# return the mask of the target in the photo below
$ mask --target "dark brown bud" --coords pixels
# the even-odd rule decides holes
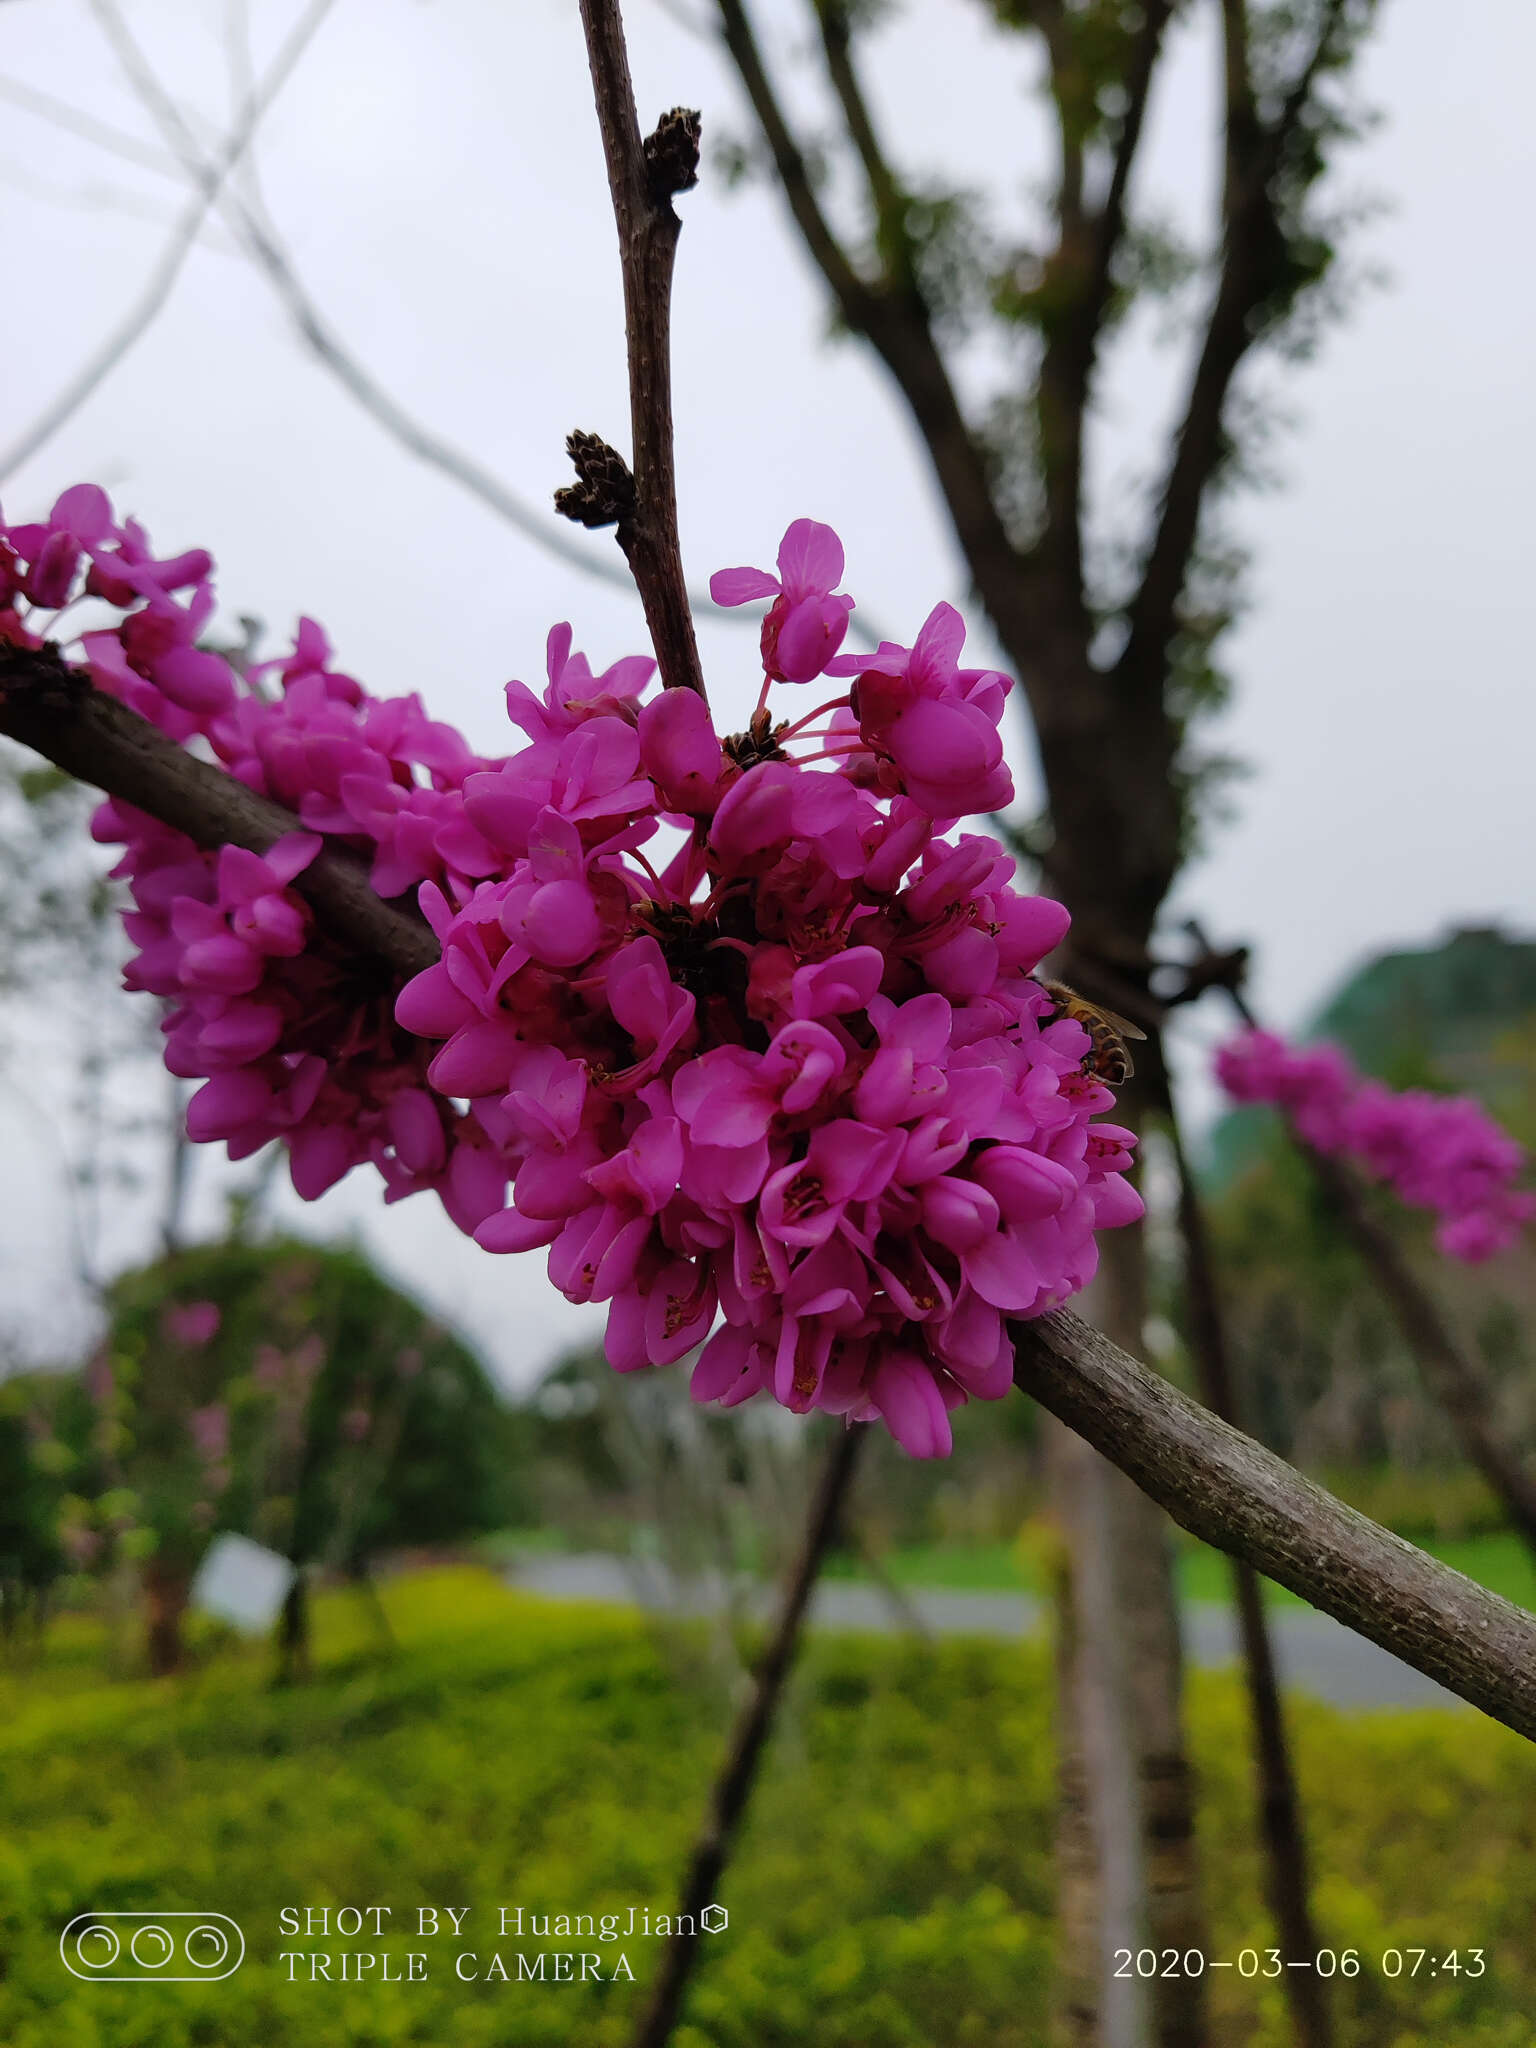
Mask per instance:
[[[620,454],[599,437],[579,430],[568,435],[566,445],[579,481],[554,492],[556,512],[589,528],[627,524],[635,512],[635,480]]]
[[[663,115],[652,134],[645,138],[643,148],[653,198],[660,202],[697,185],[700,151],[701,115],[696,109],[674,108]]]

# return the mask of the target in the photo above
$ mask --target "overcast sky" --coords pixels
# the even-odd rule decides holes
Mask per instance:
[[[1430,941],[1458,922],[1536,923],[1531,787],[1536,731],[1525,620],[1536,429],[1528,201],[1536,170],[1536,10],[1518,0],[1450,10],[1432,0],[1387,0],[1361,84],[1384,121],[1346,160],[1336,196],[1388,204],[1354,239],[1355,264],[1382,273],[1309,365],[1265,376],[1290,418],[1269,455],[1278,486],[1233,506],[1233,527],[1252,551],[1251,609],[1225,650],[1239,693],[1208,739],[1248,763],[1235,815],[1180,884],[1175,908],[1256,947],[1255,1001],[1280,1025],[1295,1025],[1369,951]],[[565,477],[562,437],[577,424],[628,441],[618,269],[574,0],[338,0],[260,133],[265,202],[326,317],[396,399],[538,506]],[[541,551],[391,443],[300,347],[267,283],[211,229],[149,332],[55,438],[0,485],[8,516],[33,516],[71,481],[100,479],[168,551],[201,542],[218,556],[223,605],[284,633],[304,610],[326,623],[345,663],[381,694],[413,689],[490,752],[506,745],[500,687],[510,674],[539,680],[548,625],[566,618],[599,664],[645,645],[634,601]],[[848,585],[885,629],[907,640],[937,598],[964,599],[965,579],[910,427],[877,366],[855,347],[826,345],[824,299],[769,187],[730,194],[712,175],[688,198],[675,301],[681,519],[690,574],[771,558],[783,525],[803,512],[835,523],[848,546]],[[185,190],[2,96],[10,80],[159,147],[83,0],[6,0],[0,90],[7,282],[0,319],[0,447],[20,434],[131,307],[165,247]],[[917,0],[872,59],[882,113],[906,163],[993,188],[1024,225],[1048,157],[1023,54],[1000,63],[966,0]],[[308,1229],[357,1227],[405,1283],[461,1320],[511,1379],[594,1322],[552,1293],[535,1258],[491,1260],[417,1202],[385,1212],[362,1175],[301,1220]],[[1215,104],[1209,31],[1197,7],[1154,104],[1143,200],[1193,225],[1209,193]],[[1101,504],[1131,503],[1149,474],[1178,363],[1147,326],[1132,333],[1107,383],[1092,455]],[[628,0],[641,114],[681,101],[702,107],[708,136],[746,132],[737,92],[709,43],[678,24],[707,0]],[[28,1199],[0,1242],[0,1281],[60,1333],[71,1327],[58,1173],[18,1112],[0,1107],[0,1141],[23,1166]],[[224,7],[132,0],[127,15],[183,109],[211,135],[229,122]],[[700,631],[713,694],[730,716],[754,688],[751,635],[706,619]],[[286,0],[248,0],[259,64],[268,62],[300,11]],[[1186,1029],[1191,1099],[1208,1107],[1199,1054],[1221,1019]],[[793,57],[796,5],[761,0],[760,11]],[[1021,727],[1014,748],[1021,793],[1034,781]],[[142,1247],[125,1213],[122,1254]]]

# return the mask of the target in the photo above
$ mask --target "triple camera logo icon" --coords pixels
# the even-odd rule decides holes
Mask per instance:
[[[242,1929],[227,1915],[211,1912],[137,1912],[93,1911],[76,1914],[60,1935],[60,1956],[67,1970],[81,1980],[120,1983],[218,1981],[234,1974],[244,1961],[246,1946]]]

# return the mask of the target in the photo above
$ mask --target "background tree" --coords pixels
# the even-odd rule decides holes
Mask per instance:
[[[126,1487],[154,1544],[145,1568],[153,1664],[172,1669],[180,1655],[180,1620],[196,1564],[214,1533],[236,1530],[282,1552],[300,1567],[324,1566],[362,1579],[380,1551],[454,1541],[527,1518],[526,1471],[518,1425],[465,1345],[386,1282],[358,1252],[279,1239],[262,1243],[231,1241],[197,1246],[120,1277],[109,1291],[110,1332],[86,1376],[96,1415],[75,1450],[80,1462],[72,1490],[89,1500]],[[302,1650],[302,1604],[290,1614],[291,1651]]]
[[[1335,149],[1355,128],[1340,91],[1375,9],[1369,0],[1270,5],[1221,0],[1221,162],[1216,213],[1203,248],[1182,249],[1136,208],[1135,172],[1148,104],[1169,33],[1185,10],[1161,0],[994,0],[1001,57],[1018,38],[1034,46],[1057,159],[1043,234],[1025,237],[887,146],[861,76],[862,47],[887,10],[811,0],[801,20],[819,43],[821,118],[814,150],[801,138],[745,0],[716,0],[719,30],[752,108],[760,143],[843,327],[874,349],[902,395],[926,448],[977,595],[1023,684],[1049,810],[1036,841],[1044,886],[1074,910],[1061,975],[1092,997],[1134,1011],[1147,990],[1153,925],[1194,836],[1214,764],[1198,756],[1191,729],[1225,688],[1213,652],[1233,609],[1232,554],[1221,545],[1214,506],[1251,451],[1237,376],[1253,353],[1306,342],[1337,273],[1337,228],[1320,189]],[[1064,1749],[1066,1833],[1064,1867],[1086,1881],[1066,1886],[1069,2030],[1087,2041],[1118,1994],[1105,1970],[1109,1927],[1138,1917],[1134,1808],[1141,1809],[1148,1935],[1155,1946],[1197,1947],[1200,1927],[1190,1791],[1179,1726],[1176,1631],[1163,1533],[1133,1490],[1073,1448],[1064,1511],[1073,1560],[1063,1638],[1079,1668],[1064,1673],[1063,1731],[1085,1730],[1086,1753]],[[1184,401],[1144,520],[1091,504],[1085,482],[1090,424],[1106,349],[1136,300],[1174,283],[1195,287]],[[1121,1344],[1138,1345],[1148,1302],[1140,1247],[1128,1233],[1106,1247],[1099,1320]],[[1154,1990],[1160,2039],[1200,2037],[1200,1986],[1165,1979]],[[1011,370],[980,403],[962,396],[981,339]],[[1139,1752],[1135,1786],[1111,1753],[1133,1741]],[[1107,2011],[1103,2024],[1125,2038],[1135,2019]],[[1123,1097],[1120,1114],[1139,1122],[1140,1103]]]

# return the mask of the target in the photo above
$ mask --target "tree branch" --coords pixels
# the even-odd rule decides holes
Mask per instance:
[[[7,449],[0,453],[0,481],[40,450],[101,384],[153,322],[167,300],[227,176],[254,138],[257,128],[335,0],[314,0],[292,31],[258,91],[250,99],[212,164],[197,195],[179,218],[146,289],[128,316],[44,411]],[[93,0],[104,23],[111,22],[110,13]]]
[[[753,1687],[735,1723],[725,1758],[712,1789],[704,1825],[694,1846],[677,1911],[697,1925],[699,1913],[710,1903],[749,1797],[786,1681],[794,1661],[810,1597],[838,1525],[867,1425],[839,1426],[839,1433],[824,1467],[772,1635],[757,1670]],[[678,2017],[698,1950],[698,1935],[678,1932],[670,1936],[648,2005],[633,2038],[633,2048],[664,2048]]]
[[[103,121],[82,112],[68,103],[9,76],[0,76],[0,97],[68,132],[75,134],[118,157],[174,179],[180,177],[176,164],[151,146]]]
[[[1065,1310],[1015,1326],[1017,1384],[1118,1466],[1189,1532],[1256,1568],[1517,1732],[1536,1740],[1536,1618],[1372,1523],[1109,1342],[1073,1313]]]
[[[1368,1522],[1064,1311],[1016,1328],[1016,1382],[1115,1463],[1191,1532],[1256,1567],[1521,1733],[1536,1738],[1536,1619]],[[199,761],[118,702],[81,685],[54,653],[9,649],[0,668],[0,729],[74,774],[208,846],[234,842],[262,852],[300,821],[207,763]],[[415,973],[438,957],[432,934],[374,894],[361,864],[328,850],[298,884],[334,934],[403,974]]]
[[[722,39],[736,67],[773,160],[789,208],[809,252],[833,294],[845,322],[856,332],[867,332],[873,294],[847,256],[817,202],[809,167],[779,104],[759,50],[743,0],[718,0]]]
[[[0,733],[25,744],[69,774],[150,815],[212,851],[227,843],[263,853],[286,834],[306,829],[294,814],[252,791],[222,769],[198,759],[128,707],[91,686],[84,677],[68,669],[52,648],[33,650],[0,646]],[[366,865],[346,851],[326,848],[293,884],[332,935],[408,978],[439,958],[438,942],[415,912],[390,905],[373,890]]]
[[[696,181],[698,116],[675,108],[642,144],[635,106],[618,0],[579,0],[621,254],[629,372],[635,508],[618,532],[641,596],[664,684],[706,694],[683,572],[677,519],[670,370],[670,306],[672,271],[680,224],[670,200]]]
[[[1109,184],[1094,224],[1094,259],[1087,301],[1095,332],[1101,322],[1110,287],[1113,257],[1124,231],[1131,174],[1140,141],[1153,76],[1172,11],[1172,0],[1146,0],[1124,87],[1128,100],[1120,127]]]
[[[234,192],[220,186],[216,171],[121,21],[109,8],[101,17],[129,83],[160,128],[190,181],[211,196],[255,266],[263,272],[304,344],[362,408],[411,454],[460,485],[492,512],[539,547],[596,579],[630,592],[635,587],[630,572],[571,539],[476,460],[416,419],[367,370],[323,317],[270,224]],[[751,614],[735,611],[719,614],[729,622],[755,627],[758,621]],[[706,594],[690,591],[690,602],[698,608],[706,602]]]
[[[852,40],[846,0],[813,0],[829,79],[843,111],[846,126],[865,174],[877,228],[877,241],[887,283],[908,290],[914,289],[902,193],[878,142],[871,115],[858,80],[852,54]]]
[[[1225,162],[1221,209],[1223,229],[1221,264],[1216,293],[1164,487],[1156,531],[1128,617],[1129,631],[1115,674],[1137,694],[1162,688],[1166,657],[1195,546],[1205,492],[1222,458],[1225,406],[1235,372],[1259,333],[1256,318],[1274,284],[1277,259],[1284,260],[1285,243],[1272,188],[1286,145],[1311,96],[1321,66],[1329,61],[1346,0],[1330,0],[1314,47],[1276,119],[1266,127],[1259,112],[1249,58],[1247,0],[1222,0],[1225,111]]]
[[[1077,608],[1083,605],[1082,469],[1085,423],[1111,289],[1114,258],[1124,236],[1130,178],[1141,136],[1152,77],[1172,10],[1170,0],[1147,0],[1135,37],[1125,87],[1127,100],[1105,197],[1096,213],[1084,212],[1082,147],[1071,135],[1072,111],[1058,87],[1055,93],[1062,144],[1062,171],[1058,194],[1058,245],[1048,264],[1059,307],[1047,328],[1039,375],[1040,448],[1048,523],[1041,547],[1056,560]],[[1066,61],[1060,28],[1046,28],[1046,42],[1055,79]]]
[[[878,290],[859,276],[817,203],[809,168],[775,93],[742,0],[717,0],[723,42],[735,65],[771,155],[791,214],[848,327],[872,343],[903,395],[928,448],[949,513],[981,599],[1005,644],[1014,649],[1028,647],[1036,622],[1029,608],[1024,559],[1012,546],[994,500],[983,453],[969,428],[921,302],[908,293]]]

